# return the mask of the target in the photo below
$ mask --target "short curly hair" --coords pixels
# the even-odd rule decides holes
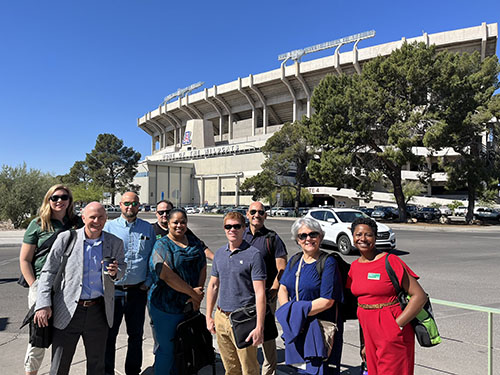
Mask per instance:
[[[373,219],[366,217],[359,217],[352,222],[351,227],[351,231],[354,236],[354,234],[355,230],[358,225],[365,225],[369,226],[372,230],[376,238],[377,234],[377,230],[378,230],[377,224]]]

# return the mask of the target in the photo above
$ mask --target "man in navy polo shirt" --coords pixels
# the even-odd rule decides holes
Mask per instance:
[[[260,371],[257,356],[257,346],[263,342],[264,332],[264,321],[266,306],[265,286],[266,272],[264,261],[258,249],[252,246],[242,239],[245,228],[245,218],[240,212],[229,212],[224,218],[224,230],[229,243],[216,251],[213,262],[211,276],[207,290],[207,314],[206,318],[207,328],[212,334],[216,334],[219,350],[224,366],[226,375],[258,375]],[[238,349],[235,344],[229,319],[229,314],[236,309],[256,303],[257,313],[257,322],[256,327],[249,335],[247,339],[252,345],[243,349]],[[219,298],[214,319],[213,312],[218,296]]]
[[[265,263],[267,276],[266,283],[266,292],[267,302],[274,314],[276,308],[277,293],[279,288],[279,280],[286,267],[287,261],[287,251],[285,245],[276,232],[269,229],[264,226],[264,222],[267,217],[264,206],[261,202],[253,202],[249,207],[246,215],[249,222],[249,226],[244,233],[243,239],[251,245],[260,251]],[[262,375],[274,375],[276,372],[277,362],[276,341],[274,339],[263,342],[262,349],[264,359],[262,367]]]

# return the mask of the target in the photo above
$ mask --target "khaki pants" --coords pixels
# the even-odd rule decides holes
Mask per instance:
[[[259,364],[257,358],[257,347],[251,346],[243,349],[239,349],[236,347],[232,330],[228,316],[216,309],[214,320],[215,324],[217,342],[225,370],[225,375],[259,375],[260,371]]]
[[[264,342],[261,346],[264,360],[263,361],[261,375],[274,375],[276,372],[277,363],[277,359],[276,340],[272,339]],[[277,300],[275,297],[274,300],[267,300],[273,314],[274,316],[276,309]]]

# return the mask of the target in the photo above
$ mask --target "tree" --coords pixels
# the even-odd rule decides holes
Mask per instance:
[[[423,183],[420,181],[416,180],[408,181],[410,180],[406,180],[402,182],[402,188],[405,199],[405,205],[408,205],[409,202],[413,201],[415,196],[417,196],[421,195],[425,187]],[[390,186],[388,190],[392,192],[392,188]]]
[[[360,75],[327,75],[313,92],[312,104],[316,111],[312,118],[308,138],[317,151],[318,157],[312,160],[310,166],[311,176],[326,185],[351,187],[357,190],[360,196],[369,197],[374,186],[379,180],[382,174],[391,182],[401,221],[406,221],[406,201],[403,190],[401,174],[402,167],[409,163],[417,164],[421,161],[412,152],[413,147],[420,146],[426,128],[435,116],[432,110],[430,89],[437,73],[435,67],[436,52],[434,46],[428,47],[423,44],[405,44],[399,49],[394,51],[387,57],[378,57],[366,63]]]
[[[430,126],[423,140],[427,147],[437,150],[449,147],[453,149],[459,156],[453,159],[447,157],[444,168],[448,175],[447,186],[452,189],[465,186],[468,192],[468,206],[466,221],[471,222],[473,218],[475,200],[486,192],[489,183],[498,176],[498,170],[495,166],[499,158],[492,148],[482,143],[482,135],[489,132],[488,124],[497,105],[497,99],[492,99],[493,92],[499,87],[498,76],[500,69],[496,56],[487,58],[483,62],[478,52],[471,54],[439,54],[436,64],[441,74],[436,81],[433,94],[439,106],[438,120]]]
[[[63,182],[70,184],[77,184],[82,183],[86,184],[91,182],[91,177],[90,172],[88,166],[85,161],[76,161],[70,170],[68,174],[63,176]]]
[[[4,220],[10,219],[14,227],[18,228],[27,217],[36,215],[46,193],[49,188],[56,183],[55,178],[49,174],[43,173],[39,170],[33,169],[28,170],[25,163],[22,166],[14,167],[3,165],[0,174],[0,218]]]
[[[112,204],[115,204],[115,196],[117,192],[123,192],[127,190],[136,190],[140,187],[131,184],[133,178],[137,172],[137,164],[141,156],[139,152],[134,151],[132,147],[125,147],[122,140],[111,134],[99,134],[96,141],[95,147],[91,152],[87,154],[85,162],[88,168],[89,174],[93,182],[108,190],[111,195]]]
[[[294,201],[295,213],[298,217],[302,189],[309,181],[309,175],[306,168],[312,156],[305,135],[310,120],[304,117],[301,121],[297,121],[293,123],[287,123],[278,131],[273,134],[262,148],[262,151],[267,158],[262,165],[263,171],[257,175],[243,182],[241,189],[245,192],[253,191],[254,196],[269,197],[278,188],[282,188],[286,187],[294,190]]]
[[[94,183],[81,183],[74,185],[69,185],[72,191],[74,202],[87,203],[94,201],[101,201],[103,197],[104,189],[103,187],[98,185]]]
[[[264,198],[268,201],[270,205],[274,206],[276,204],[276,200],[275,193],[278,187],[276,180],[276,175],[272,172],[268,170],[264,170],[257,175],[247,178],[240,186],[240,190],[242,194],[247,195],[252,195],[252,200],[257,201]]]
[[[277,201],[276,197],[279,192],[280,196],[284,206],[290,206],[294,205],[296,194],[295,189],[287,186],[284,187],[278,190],[278,189],[273,192],[273,201]],[[313,201],[313,196],[306,188],[302,188],[300,195],[300,205],[310,205]]]

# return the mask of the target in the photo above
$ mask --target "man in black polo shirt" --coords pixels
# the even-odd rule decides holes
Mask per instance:
[[[168,226],[168,217],[169,213],[173,208],[173,203],[167,200],[160,200],[156,205],[156,212],[157,222],[153,226],[156,236],[157,240],[167,235],[169,231]],[[198,238],[202,244],[204,248],[205,254],[208,259],[213,260],[214,253],[208,248],[205,243]],[[190,234],[196,237],[198,237],[188,228],[185,235]]]
[[[287,261],[287,251],[285,245],[276,232],[269,229],[264,226],[264,222],[267,216],[264,206],[261,202],[255,202],[250,205],[246,215],[249,222],[249,226],[245,231],[243,239],[254,247],[259,250],[264,260],[266,267],[267,278],[266,283],[266,291],[267,301],[270,306],[273,313],[276,309],[276,299],[279,286],[279,280],[286,267]],[[274,339],[263,342],[262,349],[264,360],[262,366],[262,375],[274,375],[276,372],[277,360],[276,343]]]

